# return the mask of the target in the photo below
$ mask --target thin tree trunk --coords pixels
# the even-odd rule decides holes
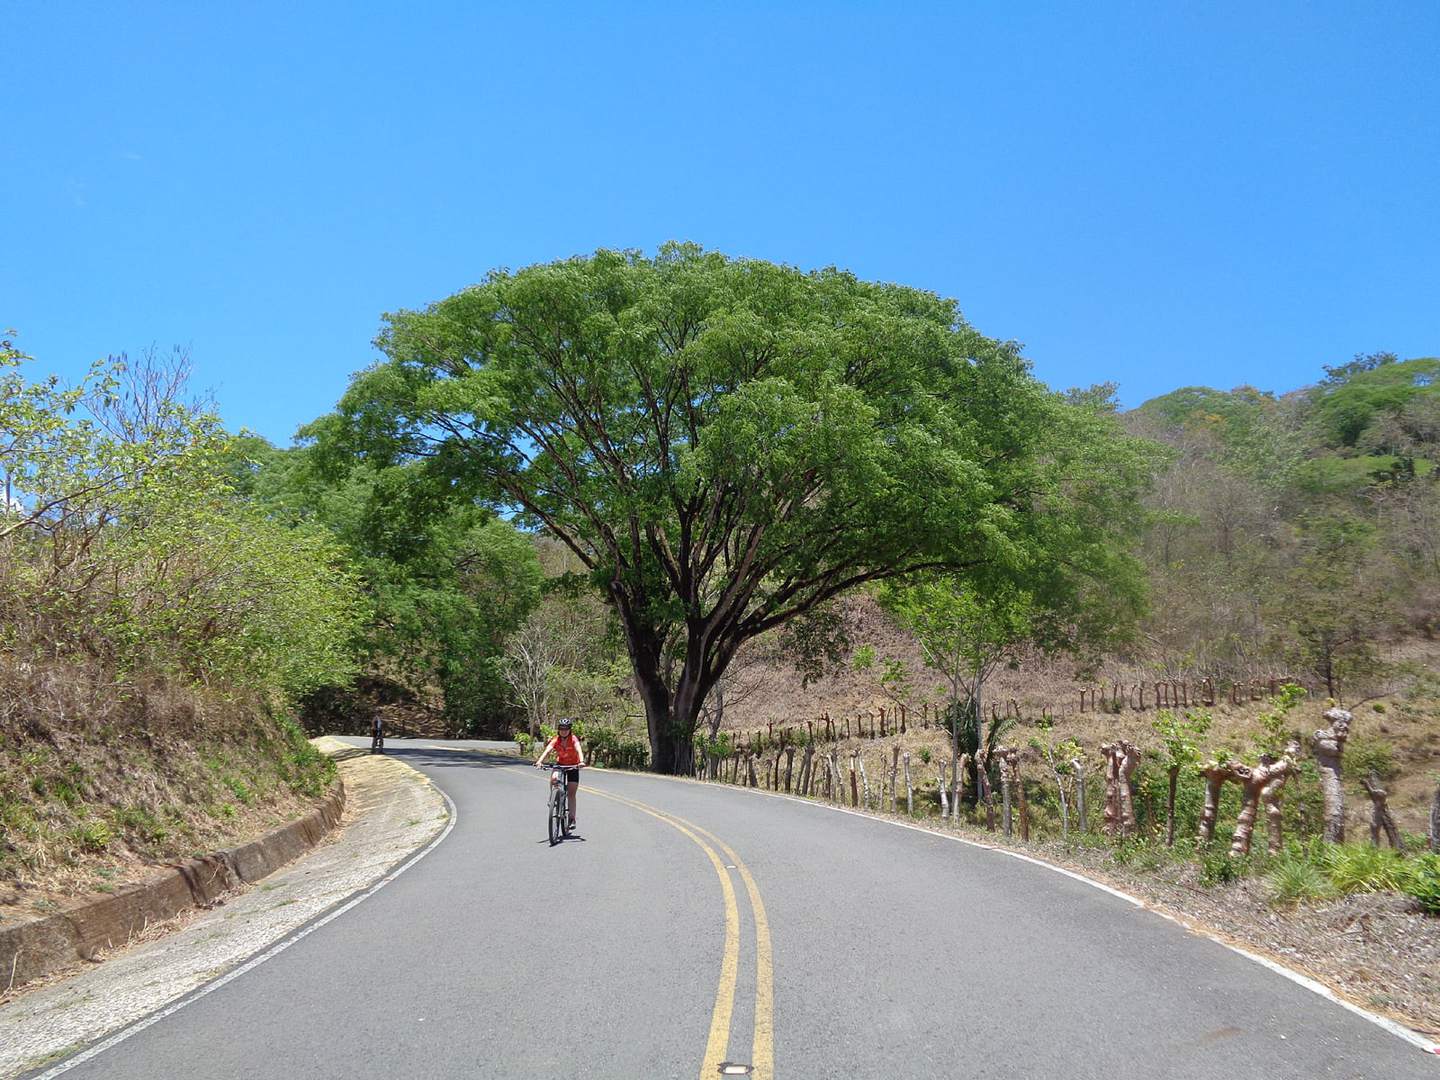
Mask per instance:
[[[1012,789],[1018,777],[1018,751],[1013,748],[1001,747],[994,750],[994,756],[999,759],[1000,778],[1002,797],[1002,819],[1004,835],[1008,839],[1012,837]]]
[[[892,747],[892,767],[890,773],[891,813],[898,813],[898,768],[900,749],[898,745]]]
[[[865,768],[863,754],[857,755],[857,760],[861,781],[864,805],[866,809],[870,809],[871,799],[868,778]]]
[[[960,813],[966,755],[962,755],[957,752],[952,758],[952,782],[951,815],[952,821],[958,822]]]
[[[1016,789],[1019,805],[1022,840],[1028,842],[1030,838],[1030,821],[1024,779],[1017,762],[1015,777]]]
[[[944,762],[938,762],[937,766],[938,778],[938,791],[940,807],[940,815],[943,821],[948,819],[950,806],[947,790],[946,769]]]
[[[1372,845],[1379,847],[1382,830],[1387,841],[1394,850],[1403,851],[1403,842],[1387,806],[1388,792],[1383,788],[1379,787],[1377,778],[1373,774],[1361,781],[1372,802],[1372,816],[1370,831]]]
[[[1167,815],[1167,835],[1166,839],[1167,847],[1173,847],[1175,842],[1175,813],[1178,779],[1181,766],[1172,764],[1168,770]]]
[[[1206,781],[1205,798],[1200,823],[1198,840],[1202,843],[1208,843],[1213,840],[1223,784],[1233,776],[1227,763],[1213,762],[1200,770]]]
[[[1429,817],[1429,848],[1432,853],[1440,853],[1440,782],[1438,782]]]
[[[907,751],[903,755],[904,777],[907,789],[907,815],[912,817],[914,812],[913,797],[913,788],[911,779],[910,762],[911,754]]]
[[[1324,718],[1331,722],[1330,728],[1314,731],[1311,741],[1316,760],[1324,802],[1324,839],[1333,843],[1344,842],[1345,827],[1343,776],[1343,753],[1353,716],[1348,710],[1333,708],[1324,712]]]
[[[1076,778],[1076,796],[1078,820],[1078,829],[1082,834],[1088,832],[1088,824],[1086,778],[1083,760],[1078,758],[1071,760],[1071,765],[1074,770]]]

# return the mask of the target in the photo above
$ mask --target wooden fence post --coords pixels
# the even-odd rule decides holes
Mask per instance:
[[[897,745],[892,748],[892,766],[890,778],[891,808],[892,812],[898,813],[898,790],[897,786],[898,774],[898,766],[900,751],[900,747]]]
[[[911,756],[908,750],[903,754],[904,770],[904,776],[907,788],[907,815],[912,817],[914,812],[913,799],[913,788],[911,779],[910,762]]]

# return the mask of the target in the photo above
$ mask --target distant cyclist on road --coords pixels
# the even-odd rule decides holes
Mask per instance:
[[[572,733],[572,722],[570,718],[561,718],[557,725],[557,734],[547,744],[535,764],[538,768],[553,749],[556,757],[556,763],[564,770],[568,801],[569,823],[571,828],[576,827],[577,819],[576,812],[579,771],[584,765],[583,749],[579,739]]]

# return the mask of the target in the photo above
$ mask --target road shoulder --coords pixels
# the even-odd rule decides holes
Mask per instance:
[[[336,740],[320,740],[322,750],[335,755],[348,796],[341,827],[315,850],[254,886],[229,895],[209,910],[192,912],[149,931],[130,947],[109,954],[101,964],[68,978],[37,986],[0,1008],[0,1076],[14,1076],[58,1059],[165,1006],[222,975],[348,897],[370,887],[405,858],[433,839],[450,816],[443,795],[419,773],[393,758],[360,752]]]

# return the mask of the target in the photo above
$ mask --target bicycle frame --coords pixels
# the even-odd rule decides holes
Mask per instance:
[[[569,819],[568,788],[565,774],[568,769],[578,768],[583,766],[570,766],[550,765],[549,795],[547,804],[548,810],[548,831],[551,846],[570,836],[571,830]]]

